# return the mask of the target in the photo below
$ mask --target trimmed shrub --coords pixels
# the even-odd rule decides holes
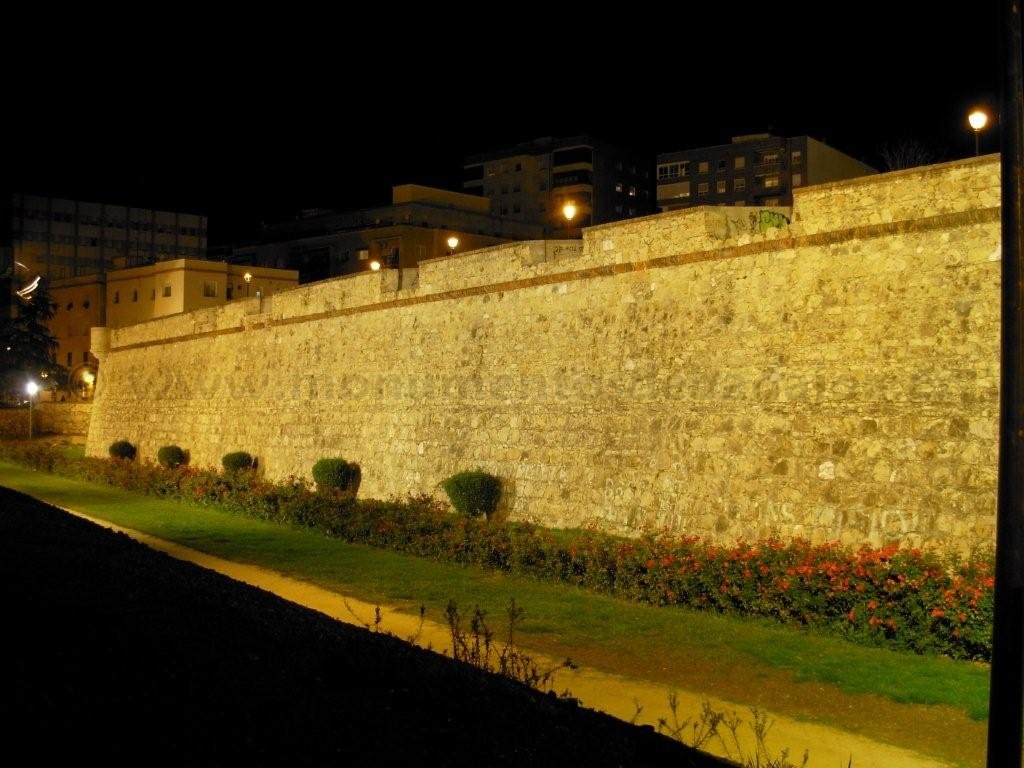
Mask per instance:
[[[163,467],[170,469],[174,469],[187,463],[187,457],[185,451],[176,445],[170,445],[159,448],[157,455],[157,461]]]
[[[255,460],[253,456],[247,452],[243,451],[229,452],[222,457],[222,466],[226,472],[233,473],[243,470],[252,469],[255,465]]]
[[[342,458],[322,458],[312,467],[312,476],[317,485],[318,490],[324,490],[328,488],[333,488],[356,496],[361,480],[361,473],[360,466],[356,463],[347,461]]]
[[[501,480],[495,476],[480,470],[461,472],[451,476],[440,484],[448,495],[454,507],[459,513],[471,517],[483,515],[490,519],[496,510],[501,492]]]
[[[119,459],[132,460],[136,457],[137,448],[127,440],[119,440],[114,442],[110,445],[108,450],[110,457]]]

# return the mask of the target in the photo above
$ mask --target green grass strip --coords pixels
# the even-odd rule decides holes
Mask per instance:
[[[866,647],[795,628],[781,627],[765,620],[714,615],[680,608],[655,608],[587,592],[582,589],[453,565],[327,538],[315,532],[267,523],[214,510],[54,476],[0,461],[0,484],[81,512],[234,561],[257,564],[356,597],[415,610],[422,603],[434,621],[443,621],[443,609],[451,598],[465,609],[477,604],[498,618],[511,596],[528,611],[521,629],[525,646],[550,651],[553,647],[579,650],[583,657],[630,661],[610,670],[644,673],[640,659],[650,660],[649,680],[669,679],[674,664],[707,668],[709,684],[717,673],[745,674],[756,680],[759,668],[782,670],[798,680],[829,684],[849,694],[875,694],[901,703],[950,705],[978,721],[987,718],[988,666]],[[658,668],[668,671],[659,678]]]

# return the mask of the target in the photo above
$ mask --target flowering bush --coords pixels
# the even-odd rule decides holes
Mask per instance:
[[[303,478],[270,484],[250,472],[219,474],[213,471],[93,458],[70,458],[54,448],[27,444],[0,443],[0,458],[59,474],[219,508],[260,519],[315,528],[330,536],[450,562],[465,563],[562,582],[655,605],[680,605],[726,613],[762,616],[782,622],[825,628],[859,642],[968,659],[990,659],[994,580],[991,556],[959,561],[919,550],[894,547],[850,549],[834,544],[768,540],[722,548],[699,538],[664,535],[630,539],[595,531],[554,531],[523,523],[496,524],[485,519],[454,514],[430,497],[415,497],[402,501],[355,500],[350,492],[331,488],[317,493]]]

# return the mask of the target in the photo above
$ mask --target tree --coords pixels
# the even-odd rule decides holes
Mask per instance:
[[[41,280],[33,291],[15,294],[15,305],[13,315],[4,319],[0,331],[0,352],[2,363],[0,370],[0,389],[5,397],[19,399],[23,398],[27,381],[43,379],[52,383],[50,389],[66,379],[67,370],[55,362],[55,355],[58,344],[47,323],[53,318],[56,307],[49,295],[45,281]]]
[[[935,147],[913,138],[905,138],[894,142],[883,145],[879,151],[883,166],[882,171],[892,171],[933,164],[941,162],[945,159],[946,153],[942,148]]]

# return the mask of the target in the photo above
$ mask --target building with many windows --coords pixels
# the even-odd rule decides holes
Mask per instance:
[[[259,242],[238,245],[216,252],[216,256],[235,264],[247,264],[297,270],[303,283],[368,270],[373,265],[386,268],[413,268],[421,261],[499,244],[513,240],[537,239],[543,235],[541,226],[493,215],[490,203],[476,196],[429,187],[409,184],[393,187],[391,205],[348,212],[311,210],[294,219],[267,226]],[[454,250],[447,241],[454,237],[459,241]]]
[[[464,164],[463,188],[468,192],[490,200],[493,212],[501,217],[542,226],[544,237],[578,237],[582,227],[654,213],[652,158],[585,135],[567,138],[545,137],[504,149],[467,157]],[[572,203],[577,211],[575,218],[569,223],[562,214],[565,203]]]
[[[137,266],[169,259],[185,258],[204,259],[207,251],[207,218],[200,215],[13,193],[3,217],[9,221],[10,259],[29,273],[53,280],[102,273],[109,269]]]
[[[659,154],[657,160],[657,206],[663,211],[699,205],[791,206],[794,188],[856,177],[876,173],[875,169],[809,136],[786,138],[762,134],[735,137],[727,144]]]

